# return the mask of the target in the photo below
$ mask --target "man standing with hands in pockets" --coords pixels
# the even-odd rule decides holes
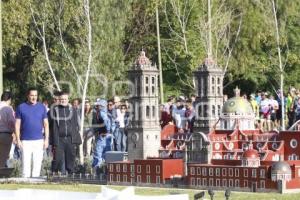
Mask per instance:
[[[22,154],[22,175],[24,178],[35,177],[39,177],[40,175],[44,149],[48,147],[49,130],[48,123],[47,115],[47,111],[44,105],[37,101],[38,97],[38,91],[34,88],[30,88],[27,92],[27,101],[19,105],[16,110],[16,122],[15,129],[17,144],[21,150]],[[31,170],[31,161],[33,161],[33,165]],[[42,134],[44,129],[44,135]]]

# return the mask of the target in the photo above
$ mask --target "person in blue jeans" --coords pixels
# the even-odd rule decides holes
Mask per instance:
[[[107,104],[106,100],[98,100],[95,105],[96,105],[96,110],[95,114],[93,118],[93,122],[95,137],[95,147],[93,155],[93,160],[92,167],[97,169],[98,167],[98,170],[105,161],[105,154],[107,151],[111,151],[112,147],[112,135],[109,128],[109,120],[107,114]]]

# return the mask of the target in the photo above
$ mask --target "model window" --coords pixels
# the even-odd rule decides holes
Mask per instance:
[[[260,169],[260,178],[265,178],[265,169]]]
[[[252,169],[252,177],[256,177],[256,169]]]
[[[160,176],[156,176],[156,183],[159,184],[160,184]]]
[[[110,164],[110,172],[113,172],[114,166],[113,164]]]
[[[123,182],[127,182],[127,175],[123,175]]]
[[[191,175],[195,175],[195,171],[194,167],[191,167],[190,169],[190,173]]]
[[[290,142],[290,146],[293,148],[296,148],[297,147],[297,143],[298,143],[296,139],[292,139]]]
[[[137,165],[137,173],[141,173],[141,165]]]
[[[110,174],[110,182],[113,182],[113,174]]]
[[[152,117],[155,118],[156,114],[155,116],[156,112],[155,106],[152,106]]]
[[[209,176],[213,176],[214,175],[213,172],[213,168],[209,168]]]
[[[244,180],[244,187],[246,187],[247,189],[248,185],[248,180]]]
[[[233,176],[233,169],[231,168],[229,168],[229,176]]]
[[[117,164],[116,167],[116,171],[119,172],[120,172],[120,164]]]
[[[207,186],[207,180],[208,179],[204,178],[202,180],[202,186]]]
[[[202,175],[205,176],[207,175],[206,170],[206,168],[204,166],[202,169]]]
[[[134,165],[132,165],[130,166],[130,170],[133,174],[135,171],[134,169],[135,169]]]
[[[235,182],[235,187],[239,187],[239,179],[236,179]]]
[[[223,168],[222,171],[222,176],[227,176],[227,168]]]
[[[156,167],[156,173],[159,174],[160,172],[160,166],[158,164]]]
[[[199,167],[197,167],[197,175],[201,175],[201,168]]]
[[[266,181],[262,180],[260,182],[260,188],[263,189],[265,188],[265,182]]]
[[[137,182],[140,183],[141,181],[141,175],[138,175],[137,178]]]
[[[116,177],[117,180],[115,181],[120,182],[120,175],[118,173]]]
[[[238,177],[239,177],[239,169],[237,167],[235,170],[235,176]]]
[[[225,179],[222,180],[222,185],[223,187],[227,187],[227,180]]]
[[[150,165],[147,165],[146,168],[146,172],[149,173],[150,173]]]
[[[216,168],[216,176],[220,176],[220,168]]]
[[[150,116],[150,107],[148,106],[146,106],[146,117],[149,118]]]
[[[151,180],[149,174],[147,177],[147,183],[151,183]]]
[[[127,165],[125,164],[123,164],[123,172],[127,172]]]
[[[209,186],[213,187],[214,186],[213,181],[214,183],[214,179],[210,178],[209,181]]]
[[[229,181],[229,187],[233,187],[233,180],[231,178]]]
[[[201,178],[197,178],[197,185],[200,186],[201,186]]]
[[[216,187],[220,187],[220,179],[216,179]]]
[[[244,169],[244,177],[248,177],[248,169]]]
[[[195,186],[195,178],[191,178],[191,185],[194,186]]]

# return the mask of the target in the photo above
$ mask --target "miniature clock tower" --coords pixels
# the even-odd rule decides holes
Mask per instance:
[[[128,130],[128,156],[129,160],[140,159],[145,159],[148,157],[158,157],[158,151],[160,146],[161,138],[160,134],[159,117],[159,108],[158,103],[159,99],[158,94],[159,93],[158,88],[159,72],[156,66],[151,64],[151,62],[146,56],[144,51],[142,50],[139,56],[133,65],[132,69],[128,71],[129,80],[133,83],[133,95],[130,99],[131,121]]]

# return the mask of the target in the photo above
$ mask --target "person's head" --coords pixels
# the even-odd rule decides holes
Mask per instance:
[[[54,104],[59,104],[59,101],[61,93],[62,92],[56,91],[53,93],[53,99],[52,100]]]
[[[27,91],[27,99],[30,104],[36,104],[38,99],[38,90],[35,88],[29,88]]]
[[[196,95],[194,94],[191,95],[191,100],[192,102],[196,101]]]
[[[44,104],[47,108],[49,106],[48,101],[49,100],[43,100],[43,106]]]
[[[229,95],[225,94],[223,96],[223,100],[225,103],[228,99],[228,96]]]
[[[69,94],[66,92],[61,92],[60,99],[60,105],[64,106],[68,106],[69,104]]]
[[[114,102],[111,98],[109,101],[108,99],[107,106],[108,110],[113,110],[114,106]]]
[[[265,92],[261,94],[262,101],[263,100],[267,98],[267,92],[266,94]]]
[[[113,99],[115,107],[119,107],[120,105],[121,100],[120,99],[118,96],[114,96],[114,99]]]
[[[257,91],[257,95],[258,97],[262,95],[262,92],[261,91]]]
[[[192,109],[193,107],[192,100],[188,100],[186,103],[186,108],[188,109]]]
[[[89,112],[91,109],[91,104],[89,99],[86,99],[85,102],[85,112]]]
[[[274,96],[272,95],[270,95],[270,99],[273,100],[274,100]]]
[[[75,108],[79,108],[80,103],[80,99],[79,98],[75,98],[72,102],[72,106]]]
[[[9,91],[4,91],[2,95],[1,96],[1,101],[7,102],[9,105],[11,103],[12,95],[13,94]]]
[[[121,112],[121,113],[125,113],[127,110],[127,106],[124,104],[122,104],[120,108]]]

